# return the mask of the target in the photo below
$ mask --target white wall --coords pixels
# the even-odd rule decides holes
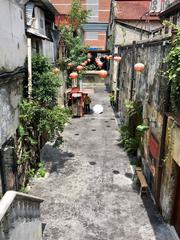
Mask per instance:
[[[43,49],[43,55],[49,59],[51,63],[52,62],[53,63],[55,59],[54,52],[54,43],[50,41],[46,40],[44,40],[42,41]]]
[[[20,1],[10,0],[0,0],[0,71],[3,67],[7,70],[12,70],[19,66],[23,66],[24,64],[25,59],[26,55],[26,39],[25,32],[24,13],[24,9],[23,4],[24,0]],[[17,3],[15,2],[21,2],[21,5]]]
[[[116,24],[115,35],[115,44],[124,45],[128,44],[132,44],[133,41],[140,41],[141,39],[141,33],[136,31],[135,30],[124,27],[118,24]],[[143,40],[147,39],[148,37],[148,36],[143,34],[142,39]]]

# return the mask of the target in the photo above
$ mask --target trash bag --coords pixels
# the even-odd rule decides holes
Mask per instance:
[[[93,112],[97,114],[99,114],[103,113],[103,106],[99,104],[95,104],[97,105],[93,106]]]

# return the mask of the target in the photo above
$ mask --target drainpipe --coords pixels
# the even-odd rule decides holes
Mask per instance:
[[[135,90],[133,90],[135,78],[135,72],[134,68],[135,62],[135,57],[136,45],[136,41],[133,41],[132,56],[132,73],[131,78],[130,93],[130,100],[132,100],[134,92],[133,91]]]
[[[28,62],[28,98],[31,99],[32,97],[32,49],[31,44],[32,46],[31,42],[31,38],[27,38],[27,46]]]

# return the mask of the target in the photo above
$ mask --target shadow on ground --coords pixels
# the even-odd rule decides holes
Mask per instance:
[[[59,148],[53,146],[53,144],[47,143],[43,148],[41,154],[41,161],[45,163],[46,171],[50,173],[57,172],[55,173],[59,173],[60,172],[63,167],[64,169],[65,162],[72,160],[73,160],[74,156],[75,156],[74,153],[70,152],[66,152],[62,150]]]
[[[167,231],[167,228],[162,228],[163,224],[164,226],[164,222],[163,218],[158,210],[157,206],[156,206],[149,189],[148,189],[147,193],[142,193],[141,197],[142,199],[142,203],[141,207],[145,209],[146,211],[150,222],[156,238],[154,239],[159,240],[165,239],[162,237],[165,236]],[[132,183],[132,186],[133,190],[139,194],[140,186],[136,176]]]

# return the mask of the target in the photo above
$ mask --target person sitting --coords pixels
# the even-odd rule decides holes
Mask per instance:
[[[89,94],[86,94],[84,100],[84,109],[85,113],[90,113],[90,106],[91,100],[89,96],[87,95]]]

